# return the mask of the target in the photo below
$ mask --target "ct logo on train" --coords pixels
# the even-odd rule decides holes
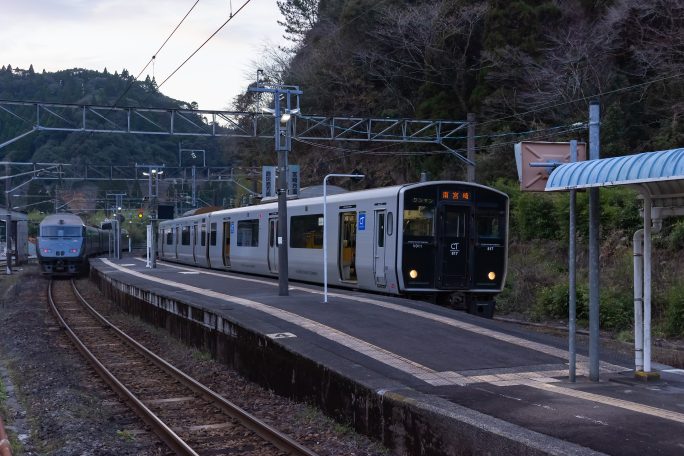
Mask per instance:
[[[460,251],[459,246],[459,242],[455,242],[450,244],[450,252],[451,256],[456,256],[458,255]]]

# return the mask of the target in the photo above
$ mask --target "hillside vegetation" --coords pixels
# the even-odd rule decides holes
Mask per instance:
[[[511,258],[507,289],[499,300],[499,309],[541,319],[565,317],[567,310],[567,195],[522,194],[518,189],[512,144],[522,140],[566,141],[572,139],[588,142],[587,123],[589,101],[598,100],[601,108],[601,157],[684,147],[684,3],[676,0],[278,0],[288,47],[261,56],[255,67],[263,69],[266,81],[298,85],[302,90],[303,114],[465,120],[468,113],[476,114],[477,181],[505,190],[511,197]],[[317,144],[294,142],[289,162],[302,165],[302,185],[319,184],[326,173],[360,170],[367,176],[361,183],[341,183],[352,188],[371,187],[414,181],[425,171],[433,179],[465,179],[463,162],[438,145],[400,145],[342,142]],[[52,73],[40,73],[3,66],[0,72],[0,98],[5,99],[130,106],[191,107],[193,103],[173,100],[159,93],[153,80],[134,82],[128,72],[112,73],[78,69]],[[602,190],[602,328],[619,331],[631,328],[631,237],[638,227],[640,202],[629,189]],[[93,161],[117,164],[150,161],[173,163],[178,144],[175,138],[50,133],[30,136],[3,150],[4,159],[23,161]],[[684,285],[681,281],[684,222],[670,219],[656,239],[654,278],[654,309],[660,333],[680,337],[684,330]],[[248,140],[200,143],[211,152],[211,164],[256,167],[275,164],[272,144]],[[256,108],[256,97],[248,93],[235,98],[234,109],[249,110]],[[0,138],[24,132],[26,127],[0,120]],[[586,315],[586,271],[580,270],[580,319]],[[579,228],[586,229],[586,195],[579,194]],[[580,266],[586,266],[585,233],[580,233]],[[466,139],[450,146],[463,153]],[[129,83],[131,88],[122,100],[116,100]]]

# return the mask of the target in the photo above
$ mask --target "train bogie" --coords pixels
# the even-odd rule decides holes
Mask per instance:
[[[318,283],[323,283],[325,266],[329,285],[400,295],[436,296],[443,302],[461,298],[469,310],[488,316],[493,312],[493,298],[503,288],[506,273],[508,224],[508,196],[496,190],[472,183],[441,181],[399,186],[331,195],[325,201],[320,197],[288,201],[288,270],[290,279]],[[279,245],[277,204],[270,203],[185,217],[160,223],[157,244],[160,258],[185,264],[264,275],[278,276]],[[323,242],[324,222],[326,226],[327,262],[324,266]]]

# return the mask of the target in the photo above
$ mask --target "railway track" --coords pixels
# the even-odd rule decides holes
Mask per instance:
[[[177,369],[144,347],[114,326],[95,310],[81,295],[73,281],[51,281],[48,286],[48,302],[57,319],[72,341],[97,372],[175,454],[188,455],[212,454],[299,455],[316,456],[313,452],[246,412]]]

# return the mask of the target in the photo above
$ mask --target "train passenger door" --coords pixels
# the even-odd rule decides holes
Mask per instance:
[[[341,280],[347,282],[357,282],[356,261],[356,253],[357,215],[355,211],[345,212],[340,214],[340,220],[339,255],[338,260]]]
[[[229,221],[224,220],[223,225],[223,263],[224,267],[229,268],[230,266],[230,245],[231,233],[233,229],[233,224]]]
[[[201,252],[201,257],[203,257],[203,261],[207,267],[210,267],[209,250],[207,235],[207,223],[203,220],[200,226],[200,241],[201,249],[198,250]]]
[[[438,269],[437,288],[459,288],[468,286],[468,244],[469,222],[469,207],[445,204],[438,207],[438,227],[437,231],[438,255],[437,265]]]
[[[278,247],[277,243],[278,235],[278,218],[270,218],[269,221],[268,256],[268,263],[270,272],[274,273],[278,273]]]
[[[191,225],[191,234],[190,232],[191,240],[191,244],[193,261],[196,265],[197,262],[196,255],[197,246],[198,242],[197,243],[198,235],[197,237],[198,229],[198,225],[199,224],[195,223]]]
[[[175,257],[176,261],[178,258],[178,247],[181,241],[181,237],[180,228],[181,227],[177,226],[175,228],[175,237],[174,241]]]
[[[386,210],[376,210],[375,213],[374,245],[373,249],[374,253],[374,273],[376,285],[382,287],[386,286],[385,267],[385,241],[386,231],[385,227],[386,223]]]

